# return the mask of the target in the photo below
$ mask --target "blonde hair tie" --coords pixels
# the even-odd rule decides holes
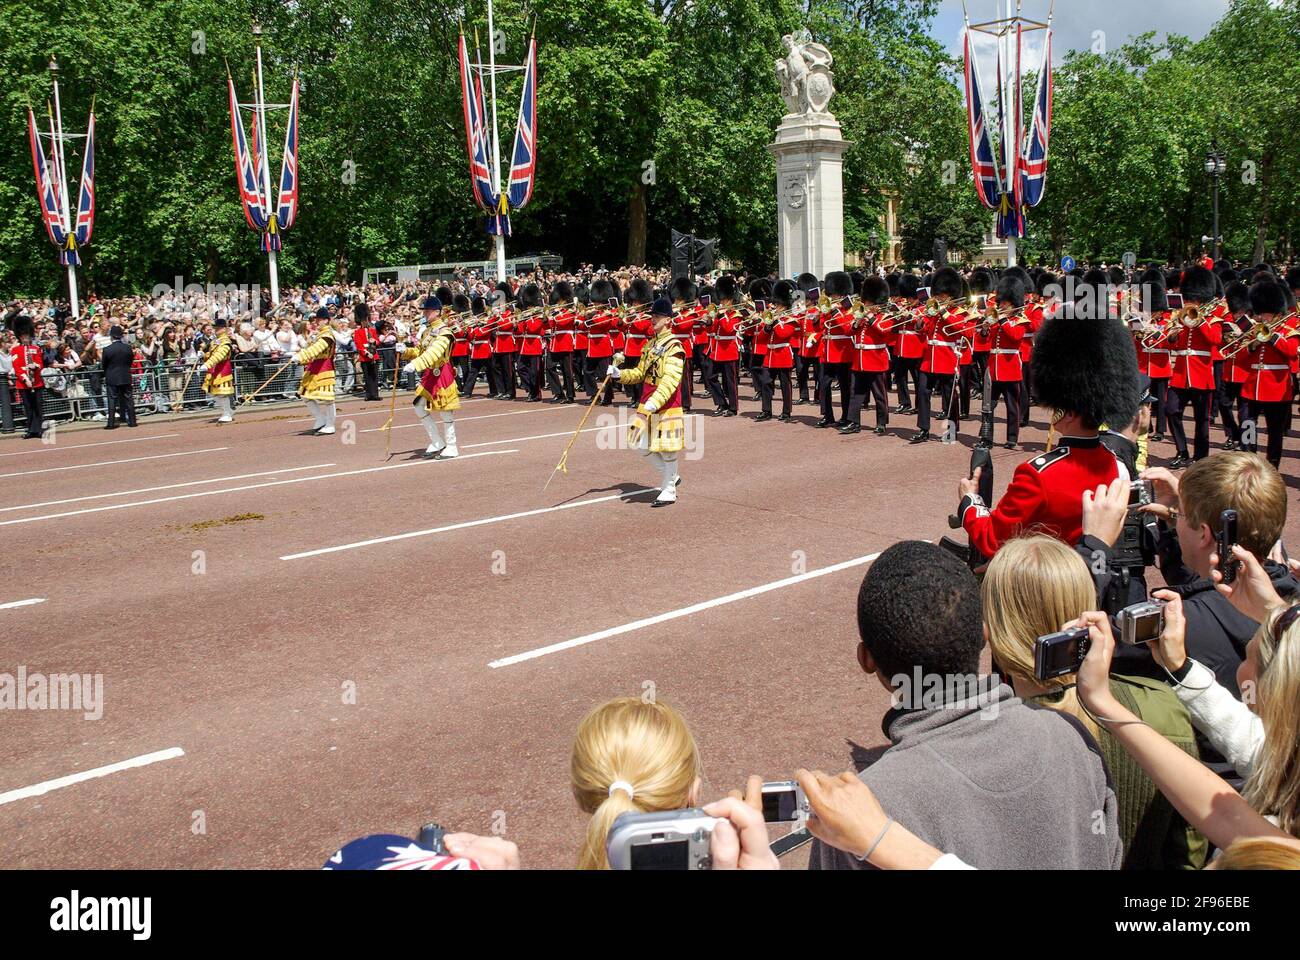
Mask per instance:
[[[620,780],[612,783],[608,789],[608,796],[612,796],[614,792],[620,790],[626,793],[630,800],[635,798],[633,786],[625,781]]]

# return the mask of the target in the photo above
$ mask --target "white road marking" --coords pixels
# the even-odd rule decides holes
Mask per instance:
[[[550,405],[543,409],[516,411],[455,419],[457,424],[475,420],[554,412],[564,411],[566,405]],[[421,423],[407,423],[405,424],[395,424],[392,428],[393,430],[411,428],[423,428]],[[382,432],[382,428],[367,428],[361,433]]]
[[[78,444],[69,446],[56,443],[33,446],[16,452],[0,454],[4,457],[25,455],[30,453],[57,452],[114,444],[140,442],[178,437],[180,434],[164,434],[159,435],[135,437],[108,441]]]
[[[45,598],[30,598],[22,600],[0,603],[0,610],[18,608],[37,604],[45,602]]]
[[[167,760],[184,756],[184,750],[178,746],[139,756],[122,761],[6,792],[0,795],[0,805],[42,795],[51,791],[126,770],[145,766]]]
[[[343,411],[338,412],[337,419],[340,423],[344,420],[356,417],[388,412],[388,405],[386,401],[381,408],[350,413]],[[483,397],[477,398],[461,399],[461,406],[471,403],[483,402],[491,398]],[[285,422],[291,423],[312,422],[315,418],[307,417],[291,419]],[[262,421],[249,421],[253,423]],[[372,403],[377,401],[367,401]]]
[[[344,471],[307,477],[294,478],[221,489],[132,502],[4,521],[0,521],[0,526],[49,520],[100,512],[138,507],[180,500],[240,492],[255,489],[391,470],[434,463],[450,463],[478,457],[519,453],[514,449],[499,451],[488,451],[465,455],[455,459],[442,461],[428,460],[411,461],[378,467]]]
[[[564,431],[502,440],[490,441],[461,445],[466,448],[472,448],[530,441],[535,440],[572,436],[575,431],[569,430]],[[576,432],[583,433],[598,432],[604,430],[618,429],[626,423],[615,423],[586,428]],[[703,415],[691,414],[682,419],[700,418]]]
[[[234,481],[298,471],[329,468],[338,465],[332,462],[236,475],[197,480],[130,490],[92,495],[14,506],[0,507],[0,512],[40,508],[90,500],[133,495],[194,486],[203,484]]]
[[[488,666],[494,669],[507,666],[592,643],[732,603],[872,562],[879,556],[878,552],[740,591],[646,618],[490,662]]]
[[[415,538],[497,523],[618,500],[629,499],[644,493],[655,492],[652,487],[632,494],[617,494],[555,506],[462,522],[440,527],[403,533],[282,556],[281,560],[296,560]]]
[[[122,464],[224,451],[229,450],[227,447],[185,451],[166,454],[132,458],[113,461],[100,461],[90,463],[0,474],[0,479],[39,474]]]

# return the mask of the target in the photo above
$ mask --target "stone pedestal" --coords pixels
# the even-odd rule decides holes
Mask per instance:
[[[777,131],[775,142],[767,146],[776,159],[777,173],[779,269],[781,277],[793,277],[803,272],[813,273],[821,280],[828,272],[844,270],[843,192],[842,177],[843,153],[853,143],[842,138],[840,124],[829,112],[810,112],[802,114],[787,114]]]

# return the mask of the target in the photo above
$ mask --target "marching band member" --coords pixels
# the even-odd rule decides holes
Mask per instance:
[[[582,325],[587,337],[587,352],[584,364],[584,381],[589,398],[594,398],[597,386],[596,372],[599,367],[607,366],[614,352],[610,334],[619,321],[618,308],[620,301],[619,291],[615,284],[605,278],[596,278],[590,286],[590,296],[592,303],[592,313]],[[607,385],[599,402],[599,406],[611,406],[613,402],[613,381]]]
[[[469,384],[471,348],[470,323],[466,322],[472,319],[472,309],[470,299],[466,294],[460,293],[453,296],[450,302],[451,311],[456,317],[447,319],[449,323],[453,323],[455,332],[452,353],[452,363],[456,370],[458,390]]]
[[[993,331],[989,324],[976,324],[971,338],[969,370],[962,370],[966,381],[961,387],[964,399],[973,384],[983,385],[992,347]],[[992,272],[981,268],[972,272],[969,281],[972,297],[988,297],[994,293],[995,283]],[[1018,268],[1008,267],[1003,276]],[[967,413],[969,409],[968,403],[963,409],[963,414]]]
[[[565,281],[559,281],[553,286],[549,300],[553,308],[551,315],[551,336],[548,371],[549,384],[553,394],[552,403],[575,403],[575,388],[573,358],[577,317],[573,308],[574,294],[572,285]]]
[[[591,312],[591,301],[589,285],[584,283],[574,288],[575,329],[574,340],[574,348],[572,360],[576,379],[580,381],[589,398],[594,391],[594,385],[588,385],[588,373],[586,364],[589,341],[586,330],[586,322]]]
[[[43,395],[44,383],[42,376],[43,350],[32,343],[35,331],[34,319],[26,315],[20,315],[13,322],[13,330],[19,341],[10,350],[16,389],[20,399],[27,425],[24,439],[42,438],[44,429]]]
[[[213,322],[216,338],[198,369],[205,375],[202,387],[204,392],[214,397],[220,415],[217,423],[231,423],[234,417],[234,383],[233,350],[226,319],[220,317]]]
[[[334,396],[335,370],[334,366],[337,347],[336,333],[326,308],[320,308],[315,315],[321,324],[312,342],[293,356],[294,362],[304,367],[297,393],[304,401],[315,422],[311,432],[316,435],[331,435],[335,433],[334,423],[336,412]]]
[[[1032,361],[1040,402],[1053,409],[1051,421],[1060,432],[1055,448],[1018,466],[1003,497],[992,510],[978,495],[978,475],[959,482],[959,517],[974,551],[991,559],[1004,542],[1030,530],[1044,532],[1074,547],[1081,537],[1083,493],[1127,475],[1114,456],[1099,440],[1102,423],[1130,423],[1136,418],[1140,396],[1135,354],[1127,332],[1111,319],[1069,306],[1045,323],[1035,345]]]
[[[527,283],[518,292],[517,303],[522,315],[516,327],[520,335],[519,356],[527,402],[541,402],[542,376],[543,337],[546,320],[540,311],[545,299],[537,283]],[[537,311],[523,320],[522,314],[528,311]]]
[[[654,323],[642,310],[625,318],[626,333],[623,353],[624,359],[623,368],[634,367],[638,364],[644,348],[654,338]],[[644,278],[636,277],[631,282],[623,298],[628,308],[649,307],[654,299],[653,292],[649,284]],[[628,384],[624,388],[629,404],[636,404],[638,397],[637,386]]]
[[[1003,401],[1006,409],[1007,431],[1006,449],[1016,448],[1022,419],[1020,406],[1023,371],[1020,346],[1032,321],[1023,314],[1026,294],[1023,282],[1015,275],[1004,275],[996,289],[996,313],[985,326],[990,332],[988,358],[992,391],[988,406],[995,411],[999,400]]]
[[[682,403],[684,412],[690,414],[693,389],[692,361],[694,334],[697,321],[704,311],[697,306],[698,288],[688,277],[677,277],[669,285],[669,294],[675,312],[672,324],[672,332],[677,336],[683,347],[685,360],[685,370],[683,377]]]
[[[1229,358],[1224,357],[1221,367],[1221,400],[1219,411],[1224,429],[1228,436],[1225,446],[1225,450],[1235,450],[1240,446],[1242,438],[1241,421],[1244,417],[1243,387],[1253,373],[1250,368],[1252,363],[1246,350],[1241,350]],[[1229,316],[1223,327],[1226,344],[1229,339],[1238,337],[1250,330],[1252,325],[1249,288],[1241,281],[1234,281],[1226,288],[1225,297]]]
[[[700,387],[705,388],[710,374],[709,346],[710,336],[706,303],[711,303],[714,292],[712,288],[705,285],[696,288],[696,304],[693,310],[695,314],[691,348],[691,369],[697,372],[695,377]],[[694,380],[689,390],[694,391]]]
[[[942,402],[940,419],[951,420],[954,378],[957,372],[958,357],[963,331],[969,324],[960,302],[963,292],[963,280],[953,268],[945,267],[936,271],[931,282],[931,296],[938,308],[932,311],[923,310],[923,336],[925,343],[918,397],[918,430],[908,442],[915,444],[931,440],[930,427],[931,412],[930,399],[932,393],[939,392]]]
[[[1271,281],[1259,281],[1248,288],[1252,314],[1257,325],[1270,324],[1270,332],[1257,336],[1248,349],[1241,351],[1249,356],[1249,377],[1241,390],[1246,403],[1246,420],[1253,421],[1254,429],[1243,436],[1243,449],[1256,453],[1261,413],[1268,431],[1266,457],[1273,466],[1279,470],[1284,439],[1291,425],[1294,394],[1291,373],[1292,362],[1300,353],[1300,334],[1292,321],[1277,323],[1278,319],[1287,313],[1287,297],[1281,286]]]
[[[748,347],[748,362],[752,384],[756,392],[752,399],[761,399],[771,375],[764,365],[769,337],[768,332],[758,320],[757,314],[765,309],[771,298],[772,286],[768,280],[759,278],[751,281],[747,291],[753,306],[751,311],[741,311],[746,314],[742,332]]]
[[[785,312],[780,316],[760,321],[760,325],[766,328],[767,346],[763,361],[765,373],[761,394],[762,408],[755,422],[770,420],[772,416],[772,404],[776,382],[780,384],[782,399],[782,412],[778,419],[782,422],[791,422],[792,398],[791,376],[795,363],[795,354],[801,334],[802,325],[793,313],[794,284],[786,280],[779,280],[773,286],[771,311],[774,307]]]
[[[920,365],[925,353],[925,345],[919,325],[903,324],[896,329],[897,337],[895,349],[896,365],[895,384],[899,402],[895,412],[906,415],[917,412],[909,396],[908,381],[910,377],[918,404],[922,395]],[[919,278],[912,274],[904,274],[899,281],[899,306],[912,312],[916,317],[920,318],[922,306],[918,299],[920,287]]]
[[[1216,313],[1208,313],[1208,307],[1216,294],[1216,278],[1212,272],[1200,265],[1186,271],[1180,285],[1185,310],[1171,323],[1174,332],[1170,340],[1173,369],[1166,409],[1171,434],[1176,446],[1177,456],[1170,464],[1170,469],[1180,469],[1209,455],[1210,414],[1214,391],[1212,359],[1214,346],[1222,342],[1222,317]],[[1195,428],[1194,443],[1190,460],[1183,419],[1184,409],[1191,404]]]
[[[710,378],[705,385],[715,404],[715,415],[736,416],[738,412],[739,338],[737,331],[742,319],[735,305],[736,281],[733,276],[724,274],[718,278],[715,289],[717,303],[714,308],[710,348]]]
[[[676,488],[680,481],[677,465],[677,455],[684,447],[684,423],[681,405],[682,377],[685,366],[684,348],[670,328],[674,313],[672,305],[666,298],[658,298],[650,310],[655,338],[647,345],[636,367],[623,370],[613,363],[608,366],[607,376],[618,379],[621,384],[641,384],[640,398],[628,434],[629,444],[651,460],[657,466],[661,490],[651,506],[658,507],[674,504],[677,498]]]
[[[478,381],[480,373],[484,374],[489,392],[489,397],[496,397],[498,393],[496,378],[496,371],[491,348],[492,335],[491,320],[487,315],[487,305],[482,297],[476,296],[470,300],[470,309],[473,315],[469,329],[470,347],[470,369],[467,382],[466,396],[472,396]]]
[[[813,402],[809,395],[809,379],[815,394],[819,378],[818,357],[820,351],[819,340],[820,316],[817,303],[820,294],[817,277],[813,274],[804,272],[795,279],[798,290],[804,294],[804,308],[800,316],[801,332],[798,355],[797,380],[799,398],[797,402],[801,405]]]
[[[356,352],[357,362],[361,366],[366,400],[375,401],[380,399],[378,379],[379,339],[369,312],[369,308],[364,300],[357,303],[353,309],[353,317],[357,325],[353,333],[353,341]]]
[[[852,374],[851,363],[853,356],[852,313],[847,304],[853,293],[852,279],[844,271],[833,271],[825,275],[824,290],[832,305],[821,313],[821,339],[822,347],[819,357],[821,372],[818,383],[821,415],[815,426],[821,429],[847,425]],[[835,415],[832,382],[837,385],[841,414],[837,421]]]
[[[425,454],[436,459],[450,459],[459,456],[453,412],[460,407],[451,355],[454,333],[443,317],[434,315],[418,346],[409,348],[399,343],[399,356],[405,363],[402,369],[403,374],[419,373],[420,377],[412,407],[431,440]],[[429,298],[424,303],[428,310],[430,301],[437,302],[435,298]],[[439,420],[445,435],[445,442],[439,430]]]
[[[1139,370],[1150,378],[1149,390],[1157,401],[1155,409],[1155,431],[1149,439],[1158,443],[1164,439],[1168,384],[1173,375],[1172,361],[1168,339],[1174,332],[1170,326],[1170,314],[1163,274],[1158,269],[1145,272],[1141,279],[1141,305],[1144,316],[1150,329],[1137,343]]]
[[[517,391],[517,373],[515,367],[515,355],[517,346],[515,337],[516,327],[512,305],[514,295],[508,282],[499,281],[496,288],[493,326],[493,359],[499,391],[492,399],[515,400]]]
[[[839,433],[847,435],[859,433],[861,429],[861,415],[866,396],[869,391],[875,401],[876,417],[875,435],[884,435],[888,422],[888,398],[885,379],[890,367],[889,343],[896,339],[892,329],[896,321],[880,309],[889,302],[890,287],[886,281],[876,276],[866,277],[861,293],[861,302],[866,310],[862,317],[854,321],[853,391],[849,411],[849,423],[839,429]]]

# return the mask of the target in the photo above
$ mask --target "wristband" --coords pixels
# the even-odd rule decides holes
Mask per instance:
[[[888,816],[885,823],[866,852],[861,856],[857,858],[861,861],[868,861],[883,839],[885,835],[895,821],[892,816]]]

